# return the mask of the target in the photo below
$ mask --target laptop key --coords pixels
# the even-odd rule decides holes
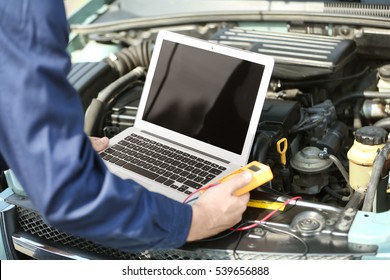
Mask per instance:
[[[106,160],[110,160],[113,156],[108,154],[104,156],[103,159]]]
[[[184,185],[186,185],[195,189],[199,189],[201,186],[201,185],[197,183],[190,180],[188,180],[184,182]]]
[[[160,183],[162,183],[166,181],[167,179],[167,178],[163,176],[160,176],[154,180]]]
[[[209,171],[211,168],[212,167],[206,165],[201,168],[201,169],[205,171]]]
[[[160,169],[156,166],[152,166],[154,167],[150,168],[150,171],[155,172],[156,172]]]
[[[183,186],[177,189],[177,190],[181,192],[183,192],[187,190],[189,188],[185,186]]]
[[[191,173],[191,174],[188,175],[187,178],[192,180],[192,179],[196,178],[196,175]]]
[[[159,176],[159,175],[152,172],[139,167],[133,164],[129,163],[123,165],[123,167],[138,174],[142,175],[153,180]]]
[[[184,177],[180,177],[176,179],[177,182],[182,183],[186,181],[187,179]]]
[[[210,181],[211,180],[215,178],[216,176],[212,174],[209,174],[205,176],[205,179]]]
[[[210,169],[208,172],[212,173],[210,174],[219,175],[221,172],[222,174],[222,171],[218,169],[214,168]]]
[[[109,161],[109,162],[114,163],[119,160],[118,158],[114,157],[112,157]]]
[[[126,161],[122,160],[118,160],[118,161],[114,163],[119,166],[124,166],[122,165],[126,164]]]
[[[128,156],[127,155],[122,153],[123,154],[118,155],[118,158],[123,159],[124,159]]]
[[[169,179],[165,181],[164,180],[163,184],[168,186],[172,185],[175,181]]]
[[[203,181],[205,179],[202,177],[197,177],[193,179],[194,181],[199,183]]]
[[[150,168],[154,165],[147,163],[143,166],[145,169],[152,169]]]
[[[205,177],[204,176],[204,180],[200,182],[203,186],[204,185],[212,181],[215,177],[215,175],[209,174]]]
[[[170,180],[171,179],[176,181],[180,176],[176,174],[174,174],[170,176]]]
[[[183,170],[179,168],[175,168],[175,169],[171,171],[175,174],[181,174],[179,173],[183,172]]]
[[[164,169],[159,168],[156,172],[157,174],[161,175],[166,172]]]

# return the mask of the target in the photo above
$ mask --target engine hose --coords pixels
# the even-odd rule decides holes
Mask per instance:
[[[351,198],[354,191],[351,187],[349,183],[349,177],[347,172],[344,167],[340,161],[337,157],[333,155],[329,155],[329,157],[339,170],[343,177],[346,182],[347,186],[349,190],[349,195],[347,196],[342,196],[340,199],[343,201],[349,201]]]
[[[110,54],[106,61],[110,66],[117,70],[120,76],[124,75],[136,67],[140,66],[148,68],[150,62],[152,50],[152,42],[149,40],[143,41],[140,44],[131,46],[123,49],[115,53]]]
[[[339,170],[347,184],[349,185],[349,176],[346,170],[340,160],[335,156],[331,154],[329,154],[329,157]]]
[[[267,153],[269,148],[272,144],[274,140],[272,136],[268,135],[265,133],[260,133],[256,138],[254,144],[254,146],[252,150],[252,158],[260,162],[265,163]]]
[[[353,208],[351,209],[357,210],[359,209],[363,201],[364,197],[364,193],[360,192],[354,192],[351,197],[351,198],[344,208],[345,210],[348,209]]]
[[[386,161],[388,158],[390,154],[390,142],[387,142],[377,155],[374,161],[372,171],[368,185],[362,208],[363,211],[367,211],[369,212],[373,210],[373,205],[376,192],[381,178],[382,172],[385,166]]]
[[[380,127],[385,129],[388,130],[390,129],[390,117],[385,118],[381,119],[374,123],[374,126]]]
[[[331,154],[330,155],[325,147],[324,150],[320,152],[318,156],[322,159],[325,159],[329,158],[338,169],[346,182],[349,191],[349,195],[347,196],[342,196],[338,194],[336,195],[331,188],[326,188],[327,192],[343,201],[350,201],[351,198],[354,192],[354,191],[350,185],[349,180],[349,176],[345,168],[340,160],[335,156]]]
[[[324,189],[324,190],[332,196],[340,200],[345,201],[345,196],[335,191],[329,186],[325,186]]]
[[[85,117],[84,130],[87,135],[92,136],[99,136],[100,124],[99,120],[104,113],[106,106],[110,100],[114,98],[130,85],[133,82],[139,79],[144,76],[145,72],[143,67],[137,67],[125,75],[113,82],[99,93],[97,97],[93,99],[91,103],[88,107],[85,113]]]
[[[110,100],[116,95],[120,92],[122,92],[130,83],[135,81],[144,76],[145,72],[144,68],[140,66],[135,68],[131,71],[110,84],[98,94],[97,99],[104,103],[108,103],[109,99]]]
[[[362,123],[360,111],[364,101],[364,99],[358,99],[354,107],[353,112],[354,119],[353,120],[353,126],[355,130],[362,127]]]

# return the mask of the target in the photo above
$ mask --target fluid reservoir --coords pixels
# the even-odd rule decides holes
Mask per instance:
[[[378,74],[379,78],[377,86],[379,92],[390,92],[390,64],[388,64],[383,66],[378,69]]]
[[[373,126],[367,126],[356,130],[354,143],[347,154],[349,161],[349,174],[350,186],[356,191],[361,192],[365,192],[369,182],[374,160],[378,152],[385,144],[388,138],[388,134],[386,130],[382,128]]]

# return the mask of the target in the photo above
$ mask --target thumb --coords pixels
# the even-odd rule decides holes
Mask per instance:
[[[90,140],[94,149],[98,152],[102,151],[103,150],[108,146],[109,140],[107,137],[97,138],[99,137],[90,137]]]
[[[243,187],[249,183],[251,182],[252,178],[253,178],[251,173],[247,171],[244,171],[240,173],[230,177],[225,181],[222,183],[225,183],[227,188],[229,189],[229,192],[233,194],[235,191]]]

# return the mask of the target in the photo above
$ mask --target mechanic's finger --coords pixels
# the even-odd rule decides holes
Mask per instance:
[[[232,176],[225,181],[223,182],[225,186],[224,187],[228,189],[230,193],[234,193],[237,190],[243,187],[249,183],[252,179],[253,178],[251,173],[247,171],[244,171],[240,173]]]
[[[99,152],[103,150],[107,147],[109,143],[109,139],[106,137],[102,137],[102,138],[90,136],[90,140],[93,147],[97,152]]]

